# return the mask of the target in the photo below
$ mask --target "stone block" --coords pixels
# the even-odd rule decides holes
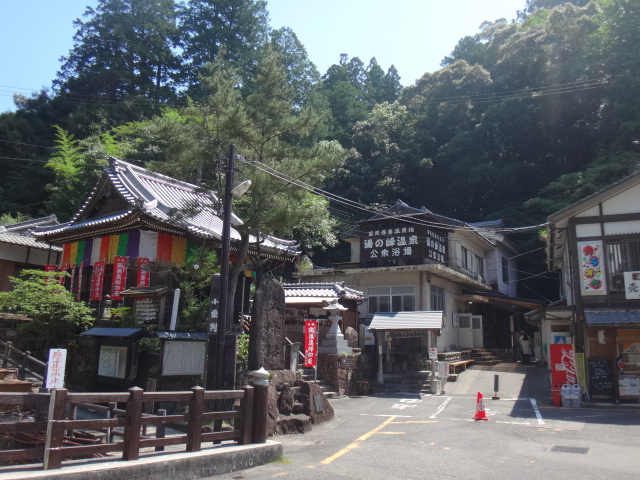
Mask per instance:
[[[278,433],[283,435],[290,434],[306,433],[312,430],[312,424],[311,419],[309,416],[302,414],[296,414],[298,415],[281,416],[278,422],[278,427],[277,429]]]

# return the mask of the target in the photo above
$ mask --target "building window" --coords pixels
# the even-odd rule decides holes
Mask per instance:
[[[502,278],[504,283],[507,284],[509,283],[509,271],[508,260],[506,257],[502,257]]]
[[[430,286],[430,303],[432,311],[441,311],[446,315],[445,289],[437,286]]]
[[[415,311],[415,295],[413,286],[395,286],[393,287],[373,287],[368,289],[368,313],[372,314],[378,312],[390,312],[411,311]]]
[[[624,277],[624,271],[636,271],[640,270],[640,239],[636,236],[621,236],[619,237],[607,237],[605,247],[607,264],[605,266],[605,271],[608,276],[608,291],[613,294],[625,294]]]
[[[484,259],[481,257],[476,255],[475,257],[476,261],[476,272],[483,280],[484,278]]]
[[[470,254],[469,250],[464,247],[461,247],[461,257],[462,267],[469,269],[469,260]]]

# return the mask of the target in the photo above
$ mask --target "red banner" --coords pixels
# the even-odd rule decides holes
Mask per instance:
[[[552,385],[557,385],[561,386],[565,384],[573,385],[578,383],[576,364],[573,345],[571,344],[551,344],[550,346],[551,379]]]
[[[116,256],[114,259],[114,266],[113,270],[111,296],[112,300],[122,300],[120,293],[124,290],[126,285],[127,269],[127,257]]]
[[[61,276],[59,281],[59,285],[64,286],[65,284],[65,282],[66,276]],[[61,266],[60,271],[61,272],[65,272],[68,270],[69,266],[66,264],[65,264]]]
[[[81,297],[82,284],[83,270],[83,262],[81,262],[78,266],[77,287],[76,297],[76,301],[80,301]]]
[[[94,264],[92,276],[91,287],[91,291],[90,300],[95,301],[100,301],[102,298],[105,270],[105,261],[96,261]]]
[[[44,266],[44,271],[47,272],[56,272],[56,267],[57,266],[48,264]],[[45,280],[45,285],[47,285],[48,281],[51,277],[46,277]]]
[[[150,282],[150,274],[149,270],[150,264],[150,259],[148,258],[138,257],[137,262],[137,287],[148,287]]]
[[[314,320],[305,320],[304,324],[305,332],[305,355],[304,353],[305,360],[304,367],[315,367],[317,363],[318,326],[318,321]]]
[[[71,273],[70,282],[69,291],[73,293],[74,286],[75,280],[75,264],[72,264],[70,268],[71,268]]]

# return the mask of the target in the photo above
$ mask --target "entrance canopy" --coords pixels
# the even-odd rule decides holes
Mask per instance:
[[[443,311],[415,311],[413,312],[407,312],[375,313],[373,318],[369,327],[370,330],[428,330],[441,329],[443,321]]]

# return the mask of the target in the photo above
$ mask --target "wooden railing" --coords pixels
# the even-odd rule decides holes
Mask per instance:
[[[24,380],[27,374],[43,382],[47,367],[47,364],[34,357],[31,356],[29,351],[23,352],[13,346],[11,341],[4,342],[0,339],[0,346],[3,350],[2,363],[2,368],[17,368],[18,372],[18,378]]]
[[[9,423],[0,423],[0,434],[13,438],[26,435],[32,438],[42,438],[43,442],[34,442],[34,447],[0,451],[0,463],[13,462],[42,463],[44,470],[60,468],[63,460],[84,457],[101,456],[120,451],[124,460],[137,460],[142,449],[155,446],[155,451],[163,450],[165,446],[186,445],[183,451],[192,452],[200,451],[206,442],[217,444],[227,440],[237,444],[266,443],[267,386],[247,386],[243,390],[207,391],[201,387],[193,387],[191,391],[175,392],[146,392],[136,386],[123,393],[71,393],[64,389],[53,390],[49,393],[0,393],[0,406],[24,411],[27,407],[34,415],[35,421],[20,421]],[[166,415],[166,411],[158,411],[154,414],[143,414],[145,404],[153,404],[172,402],[189,406],[186,413]],[[74,413],[78,408],[95,411],[102,411],[106,418],[102,419],[78,420]],[[164,427],[168,424],[186,425],[186,433],[164,436]],[[92,444],[80,444],[80,435],[91,431],[101,434]],[[145,435],[146,427],[156,425],[156,436]],[[240,406],[236,409],[230,406],[238,401]],[[230,425],[222,429],[223,420]],[[210,423],[213,428],[202,428]]]

